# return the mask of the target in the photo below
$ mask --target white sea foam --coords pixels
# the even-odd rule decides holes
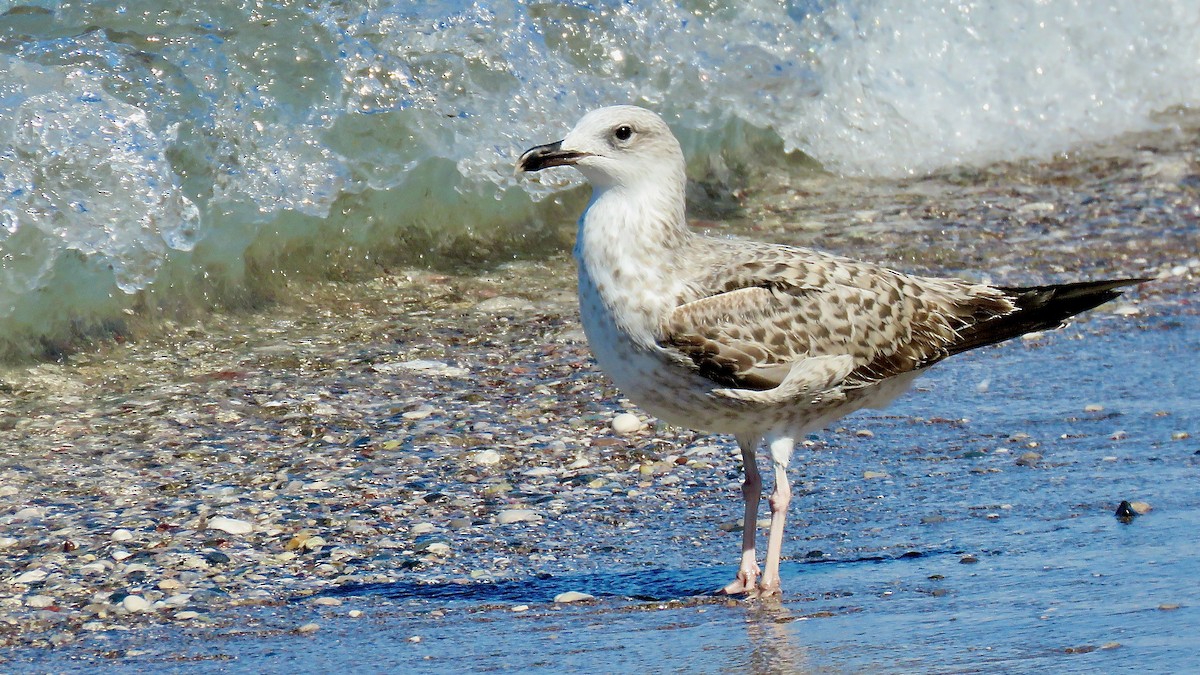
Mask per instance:
[[[1200,17],[1188,2],[1157,0],[1100,7],[1087,2],[818,2],[681,3],[631,2],[323,2],[242,7],[222,2],[0,2],[0,23],[11,37],[0,46],[0,291],[0,343],[18,326],[27,335],[52,332],[76,317],[104,318],[132,305],[139,290],[168,301],[182,281],[229,289],[243,282],[245,256],[308,251],[304,264],[321,266],[322,251],[352,244],[373,252],[418,230],[430,244],[523,231],[537,211],[532,202],[577,184],[569,171],[518,185],[511,162],[531,142],[557,137],[585,110],[620,102],[637,102],[665,114],[696,164],[719,168],[727,158],[763,153],[764,138],[809,155],[836,173],[890,176],[1048,153],[1150,125],[1155,111],[1200,103]]]

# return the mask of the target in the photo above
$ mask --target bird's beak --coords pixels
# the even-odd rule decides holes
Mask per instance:
[[[518,162],[517,167],[519,171],[533,172],[552,167],[573,165],[582,158],[586,157],[589,153],[561,149],[562,141],[533,147],[523,153]]]

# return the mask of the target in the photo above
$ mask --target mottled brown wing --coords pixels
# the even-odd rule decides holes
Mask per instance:
[[[925,279],[839,258],[816,256],[800,265],[766,264],[755,274],[726,272],[711,284],[721,290],[678,306],[665,325],[660,345],[678,350],[701,374],[726,387],[762,390],[777,387],[797,360],[809,357],[851,355],[856,366],[841,386],[863,386],[931,364],[949,355],[967,327],[1012,311],[1013,306],[1002,291],[951,280]]]

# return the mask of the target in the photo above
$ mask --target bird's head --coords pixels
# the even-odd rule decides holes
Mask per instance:
[[[558,166],[575,166],[595,187],[635,187],[647,181],[661,183],[665,180],[677,180],[682,187],[684,172],[684,159],[680,145],[665,122],[655,113],[637,106],[624,105],[597,109],[584,116],[562,141],[530,148],[519,158],[518,169],[530,172]]]

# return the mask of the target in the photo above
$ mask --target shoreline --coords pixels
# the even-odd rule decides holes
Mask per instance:
[[[94,636],[170,628],[203,633],[238,623],[245,608],[270,607],[347,584],[459,583],[633,568],[648,558],[670,568],[691,569],[718,551],[732,565],[735,537],[722,528],[737,517],[738,462],[730,440],[652,425],[625,436],[611,430],[615,414],[634,410],[594,368],[576,317],[572,263],[565,255],[511,263],[465,277],[413,269],[362,281],[301,283],[276,305],[255,311],[214,313],[195,323],[167,326],[155,337],[72,355],[64,362],[6,368],[0,375],[0,496],[0,641],[15,664],[28,646],[87,651]],[[1162,277],[1046,339],[1053,351],[1092,346],[1124,332],[1194,320],[1200,269],[1200,169],[1195,138],[1165,130],[1141,135],[1047,164],[1021,163],[939,177],[890,182],[776,175],[748,195],[740,218],[696,225],[711,231],[811,246],[916,272],[994,274],[993,283],[1042,283],[1113,275]],[[902,425],[884,413],[852,417],[804,449],[817,471],[836,449],[854,446],[859,428]],[[910,542],[858,536],[848,545],[829,532],[825,552],[835,558],[899,552]],[[628,543],[650,518],[662,532],[683,532],[685,543]],[[984,353],[979,361],[1038,349],[1032,341]],[[657,506],[662,501],[696,509],[687,515]],[[952,379],[958,358],[939,369]],[[810,542],[798,542],[788,552],[800,556]],[[907,420],[926,433],[936,424]]]

